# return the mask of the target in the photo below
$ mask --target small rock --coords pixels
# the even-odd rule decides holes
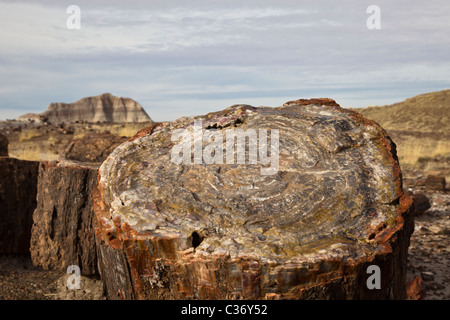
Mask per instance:
[[[423,180],[425,179],[416,179],[415,182],[415,187],[419,187],[424,186],[425,181]]]
[[[127,138],[113,135],[109,133],[92,133],[86,135],[82,138],[69,141],[61,153],[60,157],[63,159],[85,162],[96,162],[100,163],[104,161],[109,154],[118,146],[122,143],[127,140]]]
[[[67,282],[71,274],[66,274],[57,280],[55,284],[56,286],[56,299],[61,300],[104,300],[103,291],[103,284],[100,280],[89,277],[81,276],[80,281],[81,289],[69,289],[67,286]]]
[[[442,226],[434,225],[429,227],[430,231],[434,233],[435,234],[448,234],[449,232],[449,230]]]
[[[425,281],[433,281],[434,279],[434,275],[433,273],[428,271],[425,271],[421,273],[422,279]]]
[[[428,175],[426,179],[424,184],[426,189],[432,191],[445,191],[446,181],[444,176],[434,175]]]
[[[422,278],[419,276],[417,276],[408,282],[406,286],[407,290],[407,298],[410,300],[422,300],[425,296],[425,287]]]
[[[421,193],[418,193],[413,195],[414,200],[415,216],[421,215],[422,214],[431,207],[430,201],[429,200],[425,195]]]

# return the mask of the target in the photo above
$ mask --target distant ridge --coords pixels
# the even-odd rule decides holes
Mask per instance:
[[[450,134],[450,90],[442,90],[444,91],[433,92],[419,95],[391,105],[370,107],[358,109],[353,109],[366,117],[377,122],[387,130],[397,130],[441,133]]]
[[[420,160],[438,157],[450,157],[450,90],[444,90],[419,95],[391,105],[371,107],[359,109],[353,109],[368,118],[377,122],[386,130],[397,146],[397,151],[401,165],[409,164],[413,164]]]
[[[101,95],[83,98],[73,103],[51,103],[45,112],[37,114],[29,113],[21,116],[16,120],[25,121],[29,120],[56,122],[73,122],[77,121],[96,122],[114,122],[118,123],[137,122],[152,122],[152,120],[139,103],[129,98],[117,97],[109,93],[105,93]]]

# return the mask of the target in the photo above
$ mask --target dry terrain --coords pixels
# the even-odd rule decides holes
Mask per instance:
[[[86,123],[82,122],[74,123],[44,123],[12,121],[2,121],[0,124],[0,133],[6,136],[9,141],[9,156],[25,160],[56,160],[60,159],[60,155],[68,143],[72,140],[81,138],[88,134],[110,132],[112,135],[129,137],[133,136],[140,130],[152,124],[152,122],[145,123]]]

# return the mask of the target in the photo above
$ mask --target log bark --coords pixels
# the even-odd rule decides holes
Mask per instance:
[[[33,222],[31,244],[31,257],[34,265],[39,266],[46,270],[57,270],[66,272],[68,266],[73,265],[79,266],[83,275],[97,274],[97,262],[93,223],[92,193],[97,181],[98,168],[67,161],[42,161],[39,167],[37,206],[33,216]]]
[[[0,253],[17,254],[29,254],[33,211],[36,209],[36,202],[38,167],[39,163],[34,161],[28,161],[5,157],[0,157]]]
[[[99,169],[99,183],[94,192],[95,228],[100,271],[109,299],[406,299],[406,259],[410,236],[413,230],[413,199],[403,193],[401,174],[394,143],[380,126],[355,112],[341,108],[331,99],[302,100],[289,102],[277,108],[236,105],[219,112],[193,118],[182,118],[170,123],[159,123],[141,132],[114,150]],[[205,155],[213,140],[218,143],[210,155],[219,156],[227,147],[225,139],[198,139],[198,121],[206,134],[210,128],[223,137],[231,130],[255,131],[259,152],[266,137],[273,154],[278,154],[278,166],[274,172],[266,169],[271,166],[260,153],[255,163],[250,163],[253,147],[250,143],[244,147],[246,163],[238,162],[239,154],[234,154],[231,162],[211,162]],[[181,162],[174,162],[174,153],[179,156],[181,142],[173,137],[176,129],[189,131],[194,151]],[[381,287],[374,289],[367,285],[372,264],[379,267]],[[204,160],[196,162],[196,144],[199,140]],[[279,129],[279,149],[277,153],[274,136]],[[231,144],[238,149],[238,140]]]

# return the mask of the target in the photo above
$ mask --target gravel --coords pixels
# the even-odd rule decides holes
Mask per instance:
[[[450,274],[449,276],[450,257],[450,194],[441,192],[425,192],[425,194],[430,200],[431,208],[421,215],[415,217],[415,230],[411,238],[411,243],[409,248],[408,263],[408,269],[407,280],[413,279],[416,276],[421,276],[425,285],[425,300],[446,300],[450,299]]]
[[[32,265],[31,258],[26,255],[3,255],[0,255],[0,300],[103,300],[103,284],[98,278],[81,276],[80,283],[82,288],[78,290],[71,290],[67,288],[67,280],[72,275],[56,271],[43,270]]]

